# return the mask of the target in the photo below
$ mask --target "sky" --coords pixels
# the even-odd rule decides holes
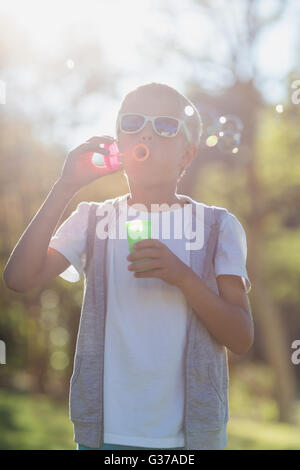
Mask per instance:
[[[93,123],[83,120],[74,142],[74,137],[67,134],[68,123],[60,122],[53,139],[67,138],[68,145],[79,142],[88,135],[99,134],[100,127],[103,135],[112,134],[120,100],[129,90],[149,81],[160,81],[183,91],[186,80],[197,75],[200,71],[191,60],[186,67],[176,56],[176,50],[187,51],[192,54],[207,55],[208,59],[226,63],[227,51],[222,40],[206,16],[199,14],[199,10],[193,0],[163,0],[87,0],[83,1],[67,0],[10,0],[1,4],[0,11],[13,17],[14,21],[22,28],[38,53],[46,60],[55,58],[61,51],[63,43],[69,40],[68,33],[70,25],[84,29],[84,37],[100,43],[106,61],[124,72],[124,78],[116,83],[118,97],[104,97],[102,101],[103,111],[98,121]],[[286,13],[281,20],[271,28],[266,28],[253,49],[254,58],[260,78],[257,85],[262,92],[266,102],[275,105],[286,99],[288,91],[282,80],[292,68],[295,61],[299,7],[296,0],[290,0]],[[167,39],[174,41],[174,53],[158,64],[153,63],[155,51],[150,39],[155,35],[155,49]],[[241,0],[226,0],[228,21],[239,22]],[[280,4],[279,0],[264,0],[257,3],[261,17],[267,16]],[[247,54],[240,64],[241,71],[247,78]],[[66,65],[70,70],[77,66],[70,56]],[[26,69],[19,73],[19,79],[26,82]],[[220,0],[211,0],[217,6],[225,3]],[[215,85],[208,75],[208,88]],[[89,103],[85,103],[86,111],[88,116]],[[167,12],[169,8],[173,14],[172,18]]]

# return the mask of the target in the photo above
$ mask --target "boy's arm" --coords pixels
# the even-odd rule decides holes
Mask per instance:
[[[145,239],[135,243],[134,247],[135,251],[127,256],[127,260],[133,262],[128,266],[128,270],[134,272],[135,278],[157,277],[172,285],[176,286],[181,289],[187,300],[206,327],[219,343],[224,345],[237,354],[245,354],[252,346],[254,337],[253,324],[249,302],[240,276],[234,275],[217,275],[219,295],[212,291],[196,273],[170,250],[167,246],[157,239]],[[146,270],[143,272],[135,272],[138,270]]]
[[[66,206],[77,192],[84,186],[101,177],[122,170],[123,163],[116,169],[108,167],[98,167],[92,163],[93,153],[109,154],[108,150],[102,148],[103,144],[110,145],[114,139],[106,136],[94,136],[70,152],[65,160],[61,175],[52,188],[45,201],[21,237],[10,256],[3,273],[3,279],[8,287],[19,292],[24,292],[40,285],[64,271],[70,264],[66,258],[55,250],[48,247],[54,231]]]
[[[52,249],[48,249],[51,237],[67,205],[71,200],[77,191],[64,183],[61,179],[58,179],[53,186],[44,202],[24,232],[11,254],[3,272],[3,279],[8,287],[18,292],[25,292],[39,285],[43,282],[42,275],[42,269],[48,254],[51,264],[51,269],[54,274],[56,270],[65,269],[70,263],[60,254]]]
[[[240,277],[233,275],[219,275],[217,278],[218,288],[220,295],[218,295],[209,288],[192,269],[187,269],[185,274],[182,278],[179,285],[188,302],[193,308],[201,320],[210,332],[219,342],[227,347],[235,354],[244,354],[251,348],[254,338],[254,329],[252,316],[247,294],[246,293]]]

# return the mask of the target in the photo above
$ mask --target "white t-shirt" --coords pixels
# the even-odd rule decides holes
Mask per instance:
[[[107,281],[107,310],[105,340],[104,375],[104,442],[108,443],[133,446],[161,448],[184,447],[183,423],[184,401],[184,352],[188,314],[192,313],[181,290],[158,278],[137,278],[127,269],[130,262],[126,259],[129,251],[127,238],[108,239],[107,263],[106,267]],[[85,244],[87,229],[87,219],[90,203],[82,202],[51,239],[50,246],[62,253],[70,262],[71,266],[59,276],[71,282],[80,280],[85,261]],[[251,286],[246,269],[247,248],[245,232],[241,224],[233,214],[229,213],[222,223],[215,261],[215,274],[233,274],[241,276],[249,293]],[[163,238],[161,231],[155,236],[186,264],[190,265],[190,251],[185,249],[186,238],[175,239],[172,230],[170,239]],[[188,235],[191,225],[191,220],[183,216],[182,234]],[[139,211],[135,219],[150,219],[150,213]],[[119,212],[127,214],[127,204],[124,200]],[[160,212],[158,224],[162,223]],[[179,220],[175,216],[171,221]],[[155,222],[152,218],[152,229]]]

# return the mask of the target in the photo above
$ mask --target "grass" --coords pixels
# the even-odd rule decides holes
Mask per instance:
[[[76,450],[76,444],[73,440],[73,427],[71,422],[68,417],[68,407],[51,400],[47,396],[41,395],[31,395],[24,393],[8,390],[2,390],[0,393],[0,449],[13,450],[22,450],[26,449],[39,450],[45,449],[52,450],[63,450],[65,449]]]
[[[227,449],[244,450],[300,450],[300,430],[299,425],[294,425],[270,422],[256,422],[248,419],[235,417],[229,421],[228,430],[228,437],[229,435]]]
[[[69,418],[68,403],[60,404],[44,395],[36,395],[9,390],[0,390],[0,449],[15,450],[31,449],[36,450],[76,450],[77,445],[73,440],[73,426]],[[298,401],[295,425],[277,422],[277,407],[273,398],[263,391],[262,383],[253,383],[253,375],[247,371],[247,377],[239,375],[237,382],[231,381],[229,400],[230,419],[228,425],[228,443],[226,450],[261,450],[265,449],[282,450],[300,449],[300,407]],[[259,388],[261,394],[253,394],[250,384],[253,388]],[[257,381],[258,371],[256,367],[255,380]],[[264,384],[267,376],[264,374]]]

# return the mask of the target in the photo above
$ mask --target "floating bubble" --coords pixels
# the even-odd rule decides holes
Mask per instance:
[[[202,142],[206,142],[208,137],[215,135],[217,135],[219,127],[219,114],[215,108],[198,103],[196,103],[196,107],[198,110],[200,114],[203,123],[203,127]]]
[[[229,115],[223,115],[219,117],[219,128],[218,137],[219,135],[218,146],[219,150],[226,153],[236,154],[238,152],[241,141],[241,134],[244,126],[241,120],[236,116],[231,114]]]
[[[192,116],[194,114],[194,110],[192,106],[191,105],[187,105],[184,110],[185,114],[188,116]]]
[[[217,145],[218,141],[218,137],[216,135],[213,135],[209,136],[206,140],[206,144],[208,147],[212,147],[216,145]]]
[[[282,113],[283,111],[283,105],[281,104],[277,104],[275,108],[278,113]]]
[[[234,149],[238,148],[238,145],[239,147],[241,141],[241,137],[239,133],[233,132],[229,130],[224,130],[226,131],[221,131],[219,134],[220,137],[218,143],[218,148],[223,152],[230,153],[237,153],[236,150],[233,152]]]
[[[233,115],[224,115],[219,118],[219,126],[220,130],[224,131],[227,130],[241,132],[243,129],[243,124],[242,122],[237,116]]]
[[[201,116],[203,123],[203,133],[202,142],[208,147],[218,146],[219,151],[226,153],[234,154],[238,153],[241,141],[241,137],[244,126],[240,118],[232,114],[226,114],[222,115],[213,107],[196,103],[195,105]]]

